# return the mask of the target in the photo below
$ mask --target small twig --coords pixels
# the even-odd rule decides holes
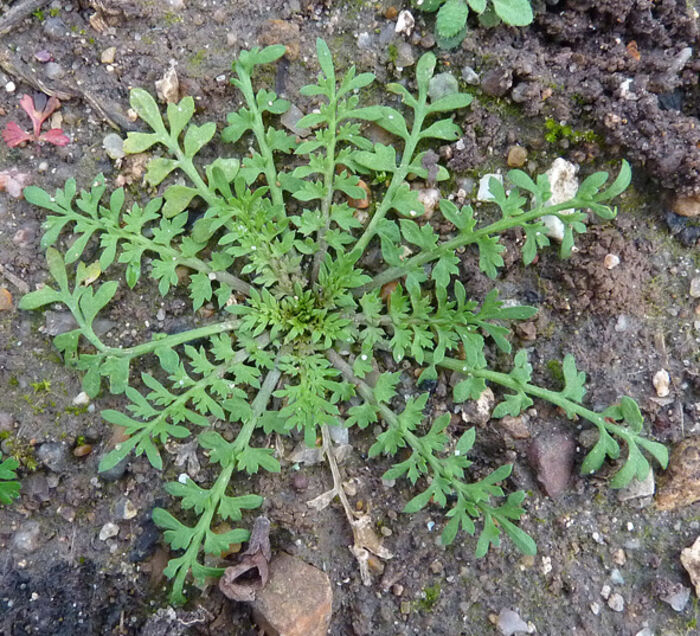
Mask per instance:
[[[50,0],[25,0],[24,2],[20,2],[9,9],[0,20],[0,37],[14,29],[17,25],[34,12],[44,6],[49,4]]]
[[[17,288],[22,294],[27,294],[30,290],[29,285],[17,276],[11,272],[6,269],[1,263],[0,266],[0,275],[4,276],[7,280]]]
[[[342,485],[342,479],[335,455],[333,452],[330,435],[327,425],[323,424],[321,427],[324,453],[332,473],[334,488],[340,500],[348,520],[352,525],[355,521],[357,515],[350,505]]]
[[[9,75],[22,80],[34,88],[50,96],[54,96],[63,101],[78,98],[87,102],[109,125],[118,130],[136,130],[136,125],[120,112],[118,107],[102,96],[98,97],[82,86],[60,82],[47,83],[34,73],[31,68],[7,50],[0,50],[0,68]]]

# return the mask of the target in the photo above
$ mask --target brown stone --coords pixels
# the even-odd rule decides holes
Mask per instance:
[[[13,301],[12,296],[10,291],[3,287],[0,287],[0,311],[6,311],[12,309],[13,305]]]
[[[700,436],[694,436],[684,440],[675,446],[670,455],[668,469],[661,479],[656,500],[656,507],[660,510],[671,510],[689,505],[696,501],[700,500]]]
[[[258,36],[258,40],[261,46],[266,46],[276,44],[283,44],[286,48],[285,56],[291,61],[298,59],[300,52],[300,33],[299,26],[292,22],[276,19],[271,19],[264,22]]]
[[[330,622],[332,609],[332,587],[328,576],[320,570],[289,554],[281,553],[271,561],[269,569],[270,578],[267,584],[257,595],[252,605],[254,619],[268,636],[326,636]]]
[[[695,217],[700,216],[700,196],[678,196],[673,203],[673,211],[677,214],[686,217]]]
[[[683,566],[686,570],[695,588],[696,595],[700,598],[700,537],[698,537],[692,546],[684,549],[681,552],[680,559]]]
[[[551,498],[555,498],[563,493],[567,489],[573,468],[576,443],[572,438],[562,433],[553,433],[538,436],[532,443],[529,450],[528,457],[530,463],[537,473],[537,478],[544,490]]]
[[[508,166],[514,168],[520,168],[525,164],[527,160],[528,154],[527,150],[523,147],[518,145],[514,145],[508,149],[507,162]]]
[[[497,421],[498,425],[509,435],[515,439],[526,439],[530,437],[530,432],[527,424],[522,415],[517,417],[505,416]]]

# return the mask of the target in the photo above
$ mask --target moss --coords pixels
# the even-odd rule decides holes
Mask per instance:
[[[563,386],[564,380],[564,376],[561,361],[556,359],[552,359],[546,362],[546,366],[553,380],[559,384]]]
[[[439,599],[441,592],[441,587],[439,583],[435,583],[434,585],[425,587],[422,592],[422,598],[415,603],[415,609],[428,612],[431,611]]]

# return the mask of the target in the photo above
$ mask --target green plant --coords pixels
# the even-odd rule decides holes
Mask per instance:
[[[437,12],[435,31],[437,42],[441,48],[450,49],[460,45],[467,32],[467,20],[470,9],[479,16],[480,23],[484,26],[491,27],[503,22],[510,26],[527,26],[533,22],[533,14],[530,0],[491,0],[487,4],[487,0],[414,0],[412,5],[425,12]]]
[[[191,124],[195,104],[191,96],[168,106],[165,122],[154,99],[142,89],[131,90],[130,105],[153,132],[129,133],[123,147],[131,154],[164,147],[167,155],[152,157],[145,176],[146,185],[163,189],[160,197],[125,208],[125,192],[118,188],[105,200],[106,184],[101,176],[79,194],[72,178],[52,196],[34,185],[23,190],[27,201],[49,210],[42,242],[56,287],[46,286],[23,297],[20,307],[29,310],[60,301],[72,311],[78,327],[53,339],[68,364],[84,372],[83,390],[96,397],[104,376],[112,393],[124,393],[130,402],[125,411],[103,410],[104,420],[124,427],[129,438],[102,459],[101,470],[109,469],[133,451],[161,470],[160,444],[198,432],[197,441],[220,472],[211,487],[201,486],[189,478],[165,486],[181,503],[191,526],[161,508],[152,514],[172,548],[184,552],[170,561],[165,574],[174,579],[173,598],[181,601],[188,571],[197,579],[221,574],[223,569],[201,563],[201,553],[218,556],[230,544],[247,540],[249,532],[241,528],[218,534],[213,529],[216,519],[240,521],[243,511],[261,506],[262,496],[227,494],[234,472],[281,471],[273,449],[259,446],[263,434],[301,432],[310,446],[333,425],[361,428],[384,424],[368,455],[401,455],[385,478],[405,477],[421,490],[404,508],[409,513],[430,505],[448,509],[442,540],[449,544],[461,528],[474,535],[476,519],[483,522],[475,552],[481,556],[506,533],[520,550],[533,555],[536,543],[514,523],[523,515],[524,491],[506,495],[499,484],[510,476],[512,465],[503,465],[475,483],[467,480],[468,454],[475,441],[474,428],[454,439],[446,413],[426,422],[429,394],[399,395],[399,372],[382,366],[386,351],[396,364],[409,357],[423,368],[419,382],[436,379],[440,367],[463,377],[454,388],[455,403],[478,398],[489,383],[509,391],[492,416],[517,415],[537,397],[561,406],[569,417],[588,420],[599,429],[600,439],[583,463],[584,473],[598,469],[606,457],[618,459],[622,440],[629,455],[612,483],[616,488],[648,473],[649,465],[640,448],[666,465],[666,448],[642,437],[642,419],[636,403],[627,397],[600,414],[583,407],[584,377],[569,354],[562,364],[564,388],[557,392],[533,385],[526,351],[519,351],[508,374],[487,368],[487,337],[504,353],[512,351],[505,322],[533,317],[534,307],[503,305],[494,289],[480,303],[470,299],[459,279],[457,250],[470,245],[479,252],[480,268],[494,279],[503,263],[499,236],[510,228],[521,227],[526,237],[522,255],[527,265],[548,242],[541,216],[556,214],[566,227],[561,256],[570,254],[575,233],[585,231],[583,207],[609,220],[616,212],[605,204],[625,190],[631,176],[627,162],[606,190],[607,172],[588,176],[573,199],[551,206],[548,179],[511,170],[509,193],[495,179],[490,186],[502,218],[477,228],[472,207],[440,201],[441,216],[453,229],[442,237],[423,219],[424,208],[407,176],[442,181],[450,176],[428,150],[432,140],[455,141],[462,132],[447,113],[470,105],[469,94],[452,94],[429,103],[427,93],[437,58],[428,52],[416,66],[417,97],[397,83],[386,88],[401,97],[412,117],[388,106],[361,107],[355,92],[371,83],[375,76],[350,69],[338,79],[328,47],[319,39],[317,49],[321,71],[316,84],[301,88],[302,95],[318,98],[319,107],[296,124],[316,131],[302,143],[267,122],[290,106],[268,89],[254,90],[251,77],[256,66],[274,62],[285,53],[282,45],[242,52],[234,65],[234,86],[242,93],[246,106],[229,114],[222,141],[233,144],[250,135],[257,147],[242,160],[223,156],[201,167],[197,154],[216,135],[215,123]],[[206,302],[218,305],[219,318],[181,333],[154,335],[151,340],[127,348],[109,344],[96,334],[92,322],[116,294],[118,281],[97,279],[121,263],[128,288],[136,287],[145,267],[163,296],[178,284],[177,267],[190,268],[189,292],[195,312]],[[379,172],[390,176],[364,225],[346,199],[365,197],[357,177]],[[361,121],[371,121],[397,137],[394,145],[373,144],[362,135]],[[161,370],[131,377],[131,361],[155,354]],[[74,237],[64,256],[53,247],[68,228]],[[89,266],[79,260],[90,242],[100,259]],[[385,301],[380,290],[393,281],[397,286]],[[180,181],[163,186],[167,176],[177,171]]]
[[[590,130],[584,131],[578,131],[573,129],[570,125],[561,123],[555,120],[548,118],[545,122],[545,126],[546,132],[544,136],[545,140],[550,143],[556,143],[562,139],[566,139],[575,144],[583,142],[592,142],[596,141],[597,137],[594,131]]]
[[[16,470],[19,466],[19,462],[13,457],[9,457],[0,463],[0,504],[10,505],[12,500],[19,497],[20,484],[17,480]]]

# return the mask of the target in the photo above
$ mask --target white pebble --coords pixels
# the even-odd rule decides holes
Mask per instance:
[[[670,392],[670,378],[668,372],[664,369],[660,369],[662,370],[657,371],[652,380],[654,386],[658,397],[664,398],[668,396]]]
[[[12,93],[16,90],[16,86],[14,82],[10,81],[5,85],[5,89],[7,93]]]
[[[611,270],[618,266],[620,262],[620,258],[614,254],[610,253],[605,256],[604,261],[604,267],[609,270]]]
[[[72,400],[72,404],[76,406],[84,406],[90,403],[90,399],[87,393],[85,391],[81,392]]]
[[[99,535],[99,540],[104,541],[117,535],[119,531],[119,527],[115,524],[111,522],[107,522],[101,529]]]

